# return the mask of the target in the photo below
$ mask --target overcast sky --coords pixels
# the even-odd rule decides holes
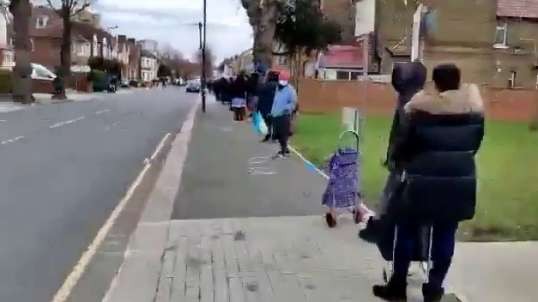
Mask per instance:
[[[118,26],[114,34],[125,34],[140,39],[145,38],[154,39],[162,43],[168,43],[188,57],[192,58],[199,46],[198,28],[194,24],[202,20],[202,0],[97,0],[95,8],[102,16],[103,26]],[[212,49],[219,61],[226,57],[234,55],[251,47],[252,31],[248,23],[248,19],[245,12],[241,6],[240,0],[207,0],[208,24],[208,44]]]
[[[103,27],[119,26],[117,30],[113,30],[114,35],[123,34],[139,39],[153,39],[163,43],[168,43],[176,49],[182,52],[186,57],[193,58],[199,46],[198,28],[194,24],[202,20],[202,10],[203,0],[94,0],[94,9],[102,15]],[[252,31],[249,25],[247,16],[241,5],[239,0],[207,0],[208,12],[208,44],[212,49],[219,61],[226,57],[232,56],[252,47]]]

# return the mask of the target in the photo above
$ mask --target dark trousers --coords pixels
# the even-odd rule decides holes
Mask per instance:
[[[290,133],[290,115],[285,115],[281,116],[272,118],[272,124],[274,128],[274,134],[278,140],[280,144],[281,148],[281,152],[285,153],[289,153],[288,145],[288,141]]]
[[[237,121],[243,121],[245,117],[246,112],[245,111],[245,107],[242,107],[238,108],[234,107],[233,109],[234,113],[234,120]]]
[[[265,138],[266,139],[268,140],[272,138],[274,139],[275,137],[273,133],[272,116],[271,118],[270,113],[262,113],[262,116],[267,127],[268,131],[268,133]]]
[[[447,223],[449,224],[434,225],[433,230],[432,255],[433,265],[429,275],[429,285],[434,288],[442,288],[443,283],[451,264],[455,246],[455,237],[458,225],[457,223]],[[395,252],[393,280],[398,283],[402,284],[406,282],[408,271],[413,255],[416,250],[417,245],[419,245],[417,233],[420,227],[411,225],[399,225],[398,230],[396,248]]]

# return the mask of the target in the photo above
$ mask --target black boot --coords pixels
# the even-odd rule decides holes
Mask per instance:
[[[407,286],[406,282],[396,282],[392,278],[387,285],[377,285],[373,286],[373,295],[386,301],[397,302],[405,302],[407,299],[406,290]]]
[[[444,289],[441,287],[436,287],[429,284],[423,284],[422,290],[424,298],[424,302],[440,302],[442,299],[444,295]]]
[[[367,223],[366,228],[360,231],[359,232],[359,238],[360,238],[369,243],[373,243],[374,244],[378,242],[379,241],[380,233],[379,223],[378,220],[373,217],[370,217]]]
[[[331,213],[326,213],[325,217],[327,225],[331,228],[332,228],[336,227],[337,223],[337,222]]]

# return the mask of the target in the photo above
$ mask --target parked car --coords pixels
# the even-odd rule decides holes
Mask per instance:
[[[186,92],[193,93],[200,93],[201,89],[201,87],[200,83],[196,82],[197,81],[192,81],[188,83],[186,88]]]
[[[122,87],[120,88],[130,88],[129,81],[125,80],[123,81],[122,81],[120,86]]]
[[[38,80],[53,81],[57,76],[57,75],[44,66],[40,64],[35,63],[31,63],[32,71],[31,78],[34,80]]]

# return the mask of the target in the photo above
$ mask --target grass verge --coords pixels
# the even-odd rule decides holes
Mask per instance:
[[[482,148],[477,158],[479,178],[477,215],[473,220],[463,223],[460,229],[460,239],[470,241],[493,241],[538,240],[538,132],[530,132],[526,123],[487,121],[486,134]],[[363,136],[361,142],[363,191],[370,204],[374,206],[380,195],[387,173],[381,163],[385,156],[391,120],[389,117],[369,116],[364,121],[361,132]],[[297,149],[318,166],[323,166],[326,160],[338,146],[338,136],[342,129],[340,114],[301,114],[297,127],[297,133],[293,138],[293,144]]]

